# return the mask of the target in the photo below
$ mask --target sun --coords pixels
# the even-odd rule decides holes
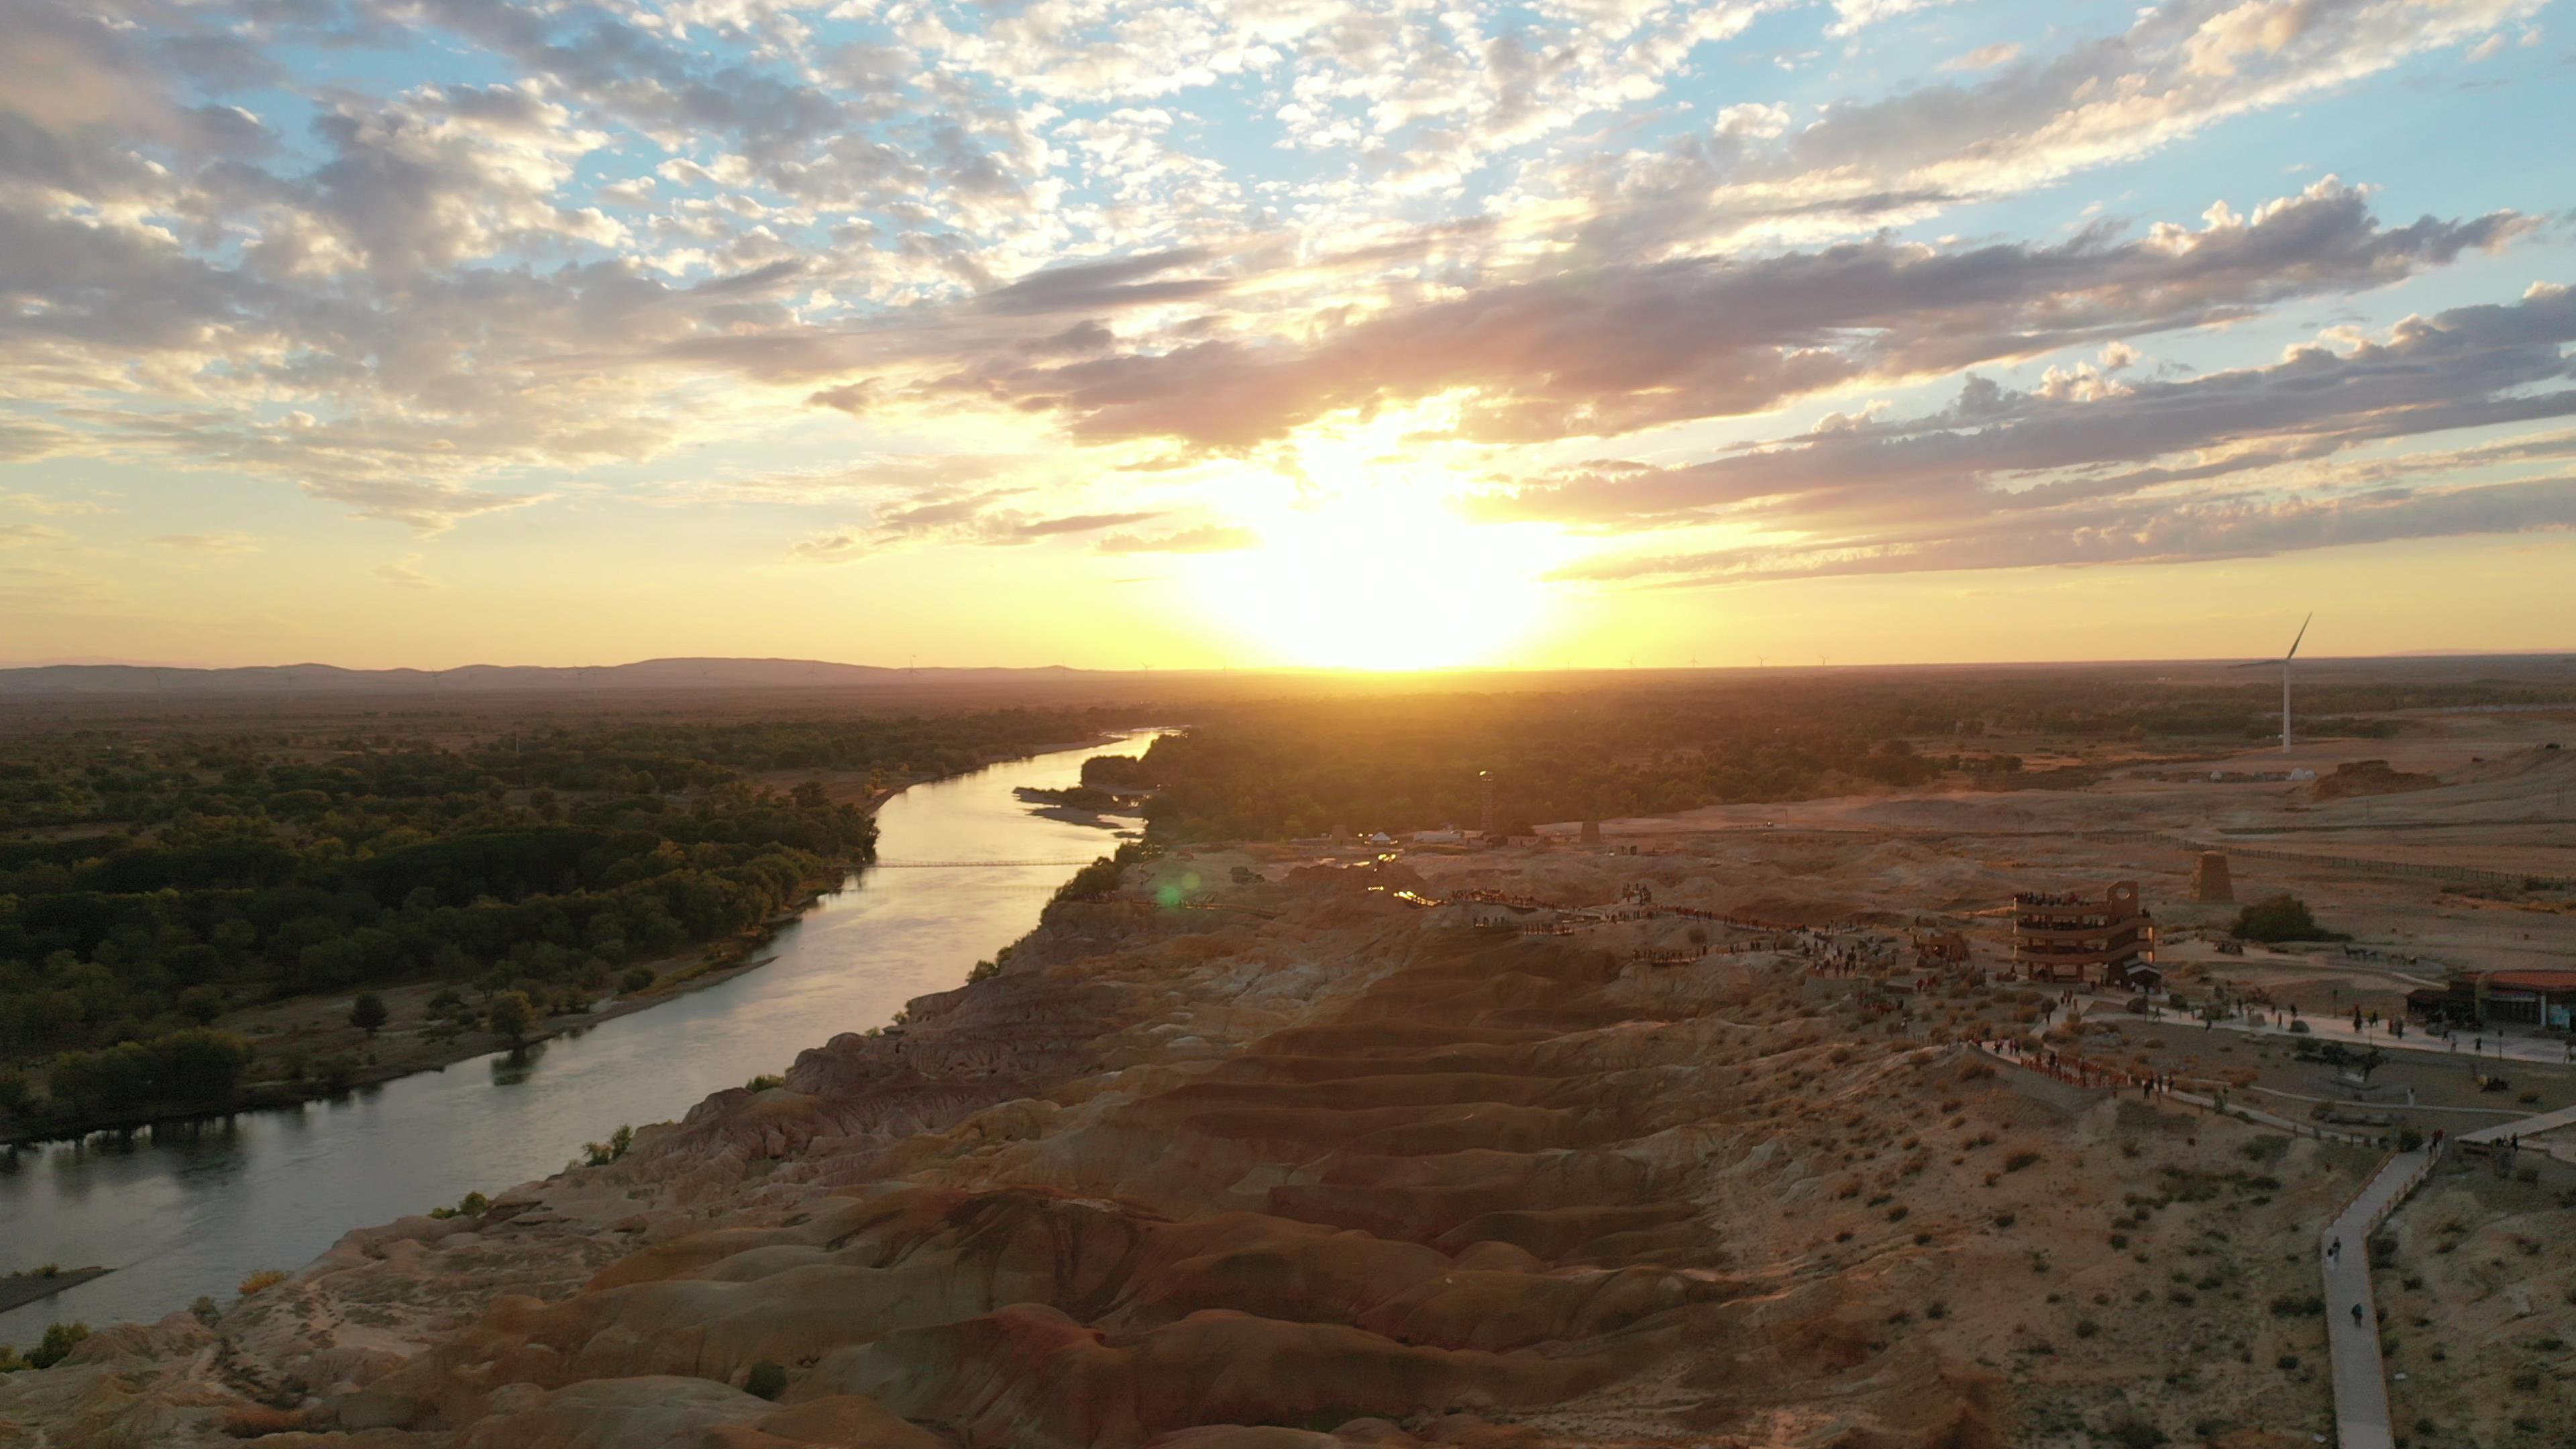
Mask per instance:
[[[1203,557],[1198,589],[1207,603],[1266,663],[1391,671],[1504,663],[1543,620],[1550,587],[1541,577],[1558,553],[1552,532],[1519,525],[1479,525],[1460,518],[1438,501],[1389,491],[1344,497],[1323,505],[1287,512],[1259,526],[1264,543],[1249,551]]]

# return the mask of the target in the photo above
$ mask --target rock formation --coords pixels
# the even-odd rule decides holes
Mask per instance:
[[[0,1379],[0,1445],[218,1445],[249,1438],[278,1449],[782,1449],[803,1444],[949,1449],[1303,1449],[1626,1444],[1968,1446],[2014,1443],[1998,1364],[2030,1348],[2042,1289],[2101,1293],[2130,1269],[2099,1226],[2168,1171],[2182,1132],[2138,1104],[2083,1097],[2083,1139],[2142,1133],[2155,1150],[2092,1174],[2056,1175],[2066,1109],[2012,1092],[1954,1044],[1853,1008],[1852,984],[1818,980],[1773,951],[1732,948],[1686,964],[1644,965],[1585,937],[1503,937],[1403,904],[1374,872],[1305,872],[1232,890],[1212,909],[1159,909],[1138,898],[1057,905],[998,977],[913,1002],[902,1024],[805,1051],[777,1089],[726,1091],[639,1137],[627,1157],[503,1193],[480,1218],[412,1218],[361,1232],[209,1328],[186,1316],[97,1334],[58,1369]],[[2098,1392],[2129,1392],[2158,1309],[2120,1309],[2129,1338]],[[2213,1205],[2249,1236],[2282,1230],[2260,1207]],[[2234,1358],[2203,1381],[2234,1394]],[[2193,1331],[2159,1327],[2178,1355]]]

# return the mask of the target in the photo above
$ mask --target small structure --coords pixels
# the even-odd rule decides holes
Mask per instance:
[[[2576,969],[2526,969],[2488,972],[2478,979],[2478,998],[2483,1018],[2526,1023],[2557,1030],[2568,1030],[2576,1016]]]
[[[2154,966],[2154,925],[2141,903],[2135,881],[2120,881],[2095,894],[2076,892],[2024,892],[2015,894],[2013,957],[2016,967],[2029,979],[2075,984],[2095,983],[2135,990],[2151,989],[2162,981]]]
[[[1917,970],[1932,970],[1968,965],[1973,959],[1971,947],[1965,936],[1956,929],[1914,933],[1913,940]]]
[[[2191,900],[2203,903],[2232,903],[2234,899],[2228,861],[2224,852],[2208,851],[2200,854],[2195,865],[2191,881]]]
[[[2473,1029],[2489,1021],[2519,1022],[2555,1030],[2576,1029],[2576,970],[2543,968],[2493,971],[2451,970],[2442,988],[2424,988],[2407,993],[2407,1010],[2411,1018]]]
[[[1601,844],[1603,838],[1598,821],[1589,820],[1582,822],[1577,841],[1582,844]]]

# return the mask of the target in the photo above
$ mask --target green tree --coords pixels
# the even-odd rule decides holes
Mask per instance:
[[[355,999],[348,1017],[350,1024],[362,1030],[371,1040],[389,1020],[389,1013],[382,999],[373,992],[360,993]]]
[[[2321,928],[2303,901],[2284,892],[2250,904],[2242,908],[2231,928],[2231,934],[2240,939],[2268,942],[2335,940],[2344,938]]]
[[[493,1033],[506,1039],[514,1048],[524,1044],[525,1037],[537,1018],[534,1006],[526,991],[504,990],[493,995],[487,1010],[487,1026]]]
[[[220,988],[207,984],[199,984],[187,988],[178,994],[175,1004],[176,1011],[202,1025],[211,1025],[224,1010],[226,1003],[224,994]]]

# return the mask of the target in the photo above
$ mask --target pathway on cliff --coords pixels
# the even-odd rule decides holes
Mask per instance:
[[[2427,1147],[2393,1154],[2374,1177],[2320,1233],[2319,1243],[2324,1279],[2339,1449],[2392,1449],[2393,1441],[2379,1326],[2369,1279],[2368,1237],[2429,1173],[2440,1155]],[[2496,1143],[2576,1124],[2576,1106],[2524,1117],[2459,1135],[2459,1142]]]
[[[2338,1446],[2342,1449],[2393,1449],[2379,1327],[2369,1279],[2368,1238],[2386,1216],[2428,1173],[2437,1154],[2429,1147],[2394,1153],[2364,1188],[2321,1231],[2317,1244],[2323,1271]]]

